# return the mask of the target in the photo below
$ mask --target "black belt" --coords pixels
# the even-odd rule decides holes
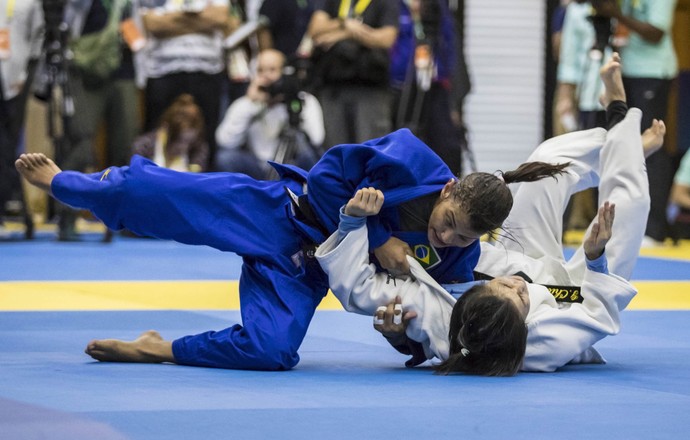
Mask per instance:
[[[513,274],[522,278],[527,282],[541,285],[547,288],[549,292],[553,295],[557,302],[568,303],[582,303],[583,299],[580,286],[558,285],[543,284],[539,283],[534,283],[531,278],[521,271]],[[490,280],[494,278],[493,276],[475,271],[473,272],[475,280]]]
[[[288,188],[284,187],[291,201],[295,217],[295,219],[304,224],[319,231],[326,238],[330,235],[327,229],[321,224],[309,202],[307,194],[305,194],[298,196]],[[317,245],[321,243],[311,243]]]

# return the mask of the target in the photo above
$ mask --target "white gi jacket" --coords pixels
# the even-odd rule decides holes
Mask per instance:
[[[423,345],[427,358],[447,359],[449,353],[448,330],[450,318],[455,299],[438,284],[412,257],[408,257],[412,274],[416,279],[409,278],[389,280],[386,273],[377,273],[374,265],[369,263],[367,231],[365,226],[351,232],[338,244],[337,231],[317,249],[316,257],[328,276],[332,291],[347,311],[373,316],[378,307],[389,303],[397,296],[401,296],[404,310],[417,312],[417,318],[411,320],[407,328],[407,336]],[[522,371],[553,371],[570,362],[577,363],[604,362],[592,345],[606,336],[618,333],[620,326],[620,311],[624,309],[636,293],[636,289],[625,280],[613,274],[603,274],[586,270],[582,287],[583,304],[559,304],[544,286],[528,283],[530,299],[530,309],[526,321],[528,328],[527,349]],[[506,251],[502,249],[493,249],[506,257]],[[485,254],[483,248],[480,264]]]
[[[528,160],[555,163],[569,162],[568,171],[556,183],[548,178],[518,187],[513,208],[506,222],[510,227],[512,237],[495,246],[484,242],[476,270],[494,277],[524,272],[536,283],[573,286],[581,286],[582,303],[558,303],[543,285],[528,283],[530,307],[526,321],[529,333],[522,371],[552,371],[569,363],[604,363],[603,359],[593,347],[596,342],[620,330],[620,313],[637,293],[629,281],[637,257],[649,210],[649,190],[639,130],[641,111],[632,107],[621,122],[608,132],[602,128],[570,133],[547,140],[535,150]],[[318,248],[316,256],[329,277],[331,289],[346,310],[372,316],[377,308],[394,300],[396,294],[402,297],[403,309],[418,312],[407,328],[407,336],[423,345],[427,358],[447,359],[449,350],[448,329],[454,298],[432,279],[413,258],[408,257],[413,279],[397,280],[397,286],[382,273],[376,273],[374,265],[369,263],[366,227],[351,231],[339,244],[337,232]],[[599,187],[600,202],[607,200],[616,204],[616,218],[611,239],[606,246],[609,266],[616,275],[594,272],[586,267],[582,245],[567,262],[563,258],[561,237],[562,231],[562,211],[572,193],[589,187]]]

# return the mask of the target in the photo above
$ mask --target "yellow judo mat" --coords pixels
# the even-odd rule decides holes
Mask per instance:
[[[18,280],[12,276],[0,277],[0,311],[93,310],[239,310],[238,282],[236,278],[207,280],[202,279],[158,280],[91,280],[87,281],[61,280],[32,280],[28,275]],[[646,268],[645,278],[631,280],[639,292],[629,306],[628,310],[690,310],[690,241],[683,241],[673,246],[670,242],[664,247],[641,249],[638,265]],[[319,306],[319,310],[342,310],[340,304],[330,292]],[[681,266],[674,272],[673,279],[666,279],[653,267],[664,268],[670,263],[689,263]],[[583,234],[571,231],[566,238],[567,243],[577,243]],[[98,255],[104,263],[108,261],[108,252]],[[93,259],[93,255],[84,254],[84,258]],[[236,259],[232,263],[239,266],[240,260]],[[80,261],[77,255],[70,261]]]
[[[77,282],[55,281],[53,282],[0,282],[0,310],[9,311],[28,311],[111,310],[239,310],[238,281],[143,281]],[[690,281],[638,281],[633,283],[639,291],[627,310],[659,310],[690,309]],[[319,306],[319,310],[342,310],[341,305],[333,295],[329,293]]]

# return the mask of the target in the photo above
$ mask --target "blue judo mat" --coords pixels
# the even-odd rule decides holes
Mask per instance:
[[[450,377],[436,376],[430,368],[405,369],[405,357],[392,350],[372,327],[371,318],[338,311],[318,311],[300,351],[302,361],[290,372],[231,371],[166,365],[97,363],[82,352],[90,339],[110,337],[132,339],[144,330],[157,329],[166,339],[226,326],[239,321],[239,311],[148,311],[0,312],[0,439],[266,439],[374,439],[391,437],[397,439],[452,438],[475,439],[573,439],[577,438],[642,439],[686,438],[690,428],[690,311],[624,311],[621,334],[596,344],[609,364],[569,366],[554,374],[521,374],[511,378],[485,378],[459,375]],[[238,274],[239,258],[208,249],[158,241],[117,239],[113,244],[87,243],[23,242],[0,244],[0,280],[230,279]],[[641,258],[635,279],[687,279],[689,263]]]

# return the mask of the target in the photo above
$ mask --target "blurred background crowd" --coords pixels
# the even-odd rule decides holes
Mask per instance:
[[[644,111],[643,130],[655,119],[664,119],[668,128],[665,146],[646,161],[653,201],[644,244],[651,247],[690,237],[690,133],[690,0],[167,0],[0,0],[0,221],[16,220],[24,224],[26,238],[32,238],[35,223],[55,223],[59,240],[80,240],[76,221],[84,215],[23,187],[12,163],[21,152],[45,152],[65,170],[94,171],[113,165],[126,165],[133,154],[143,155],[161,166],[189,172],[225,171],[245,173],[259,179],[275,178],[267,161],[291,163],[308,170],[330,146],[346,143],[360,143],[406,127],[430,146],[458,176],[471,172],[512,168],[546,137],[604,125],[604,112],[598,101],[602,86],[597,72],[610,51],[621,52],[628,104]],[[596,213],[596,193],[584,192],[572,198],[565,223],[568,229],[584,229]]]

